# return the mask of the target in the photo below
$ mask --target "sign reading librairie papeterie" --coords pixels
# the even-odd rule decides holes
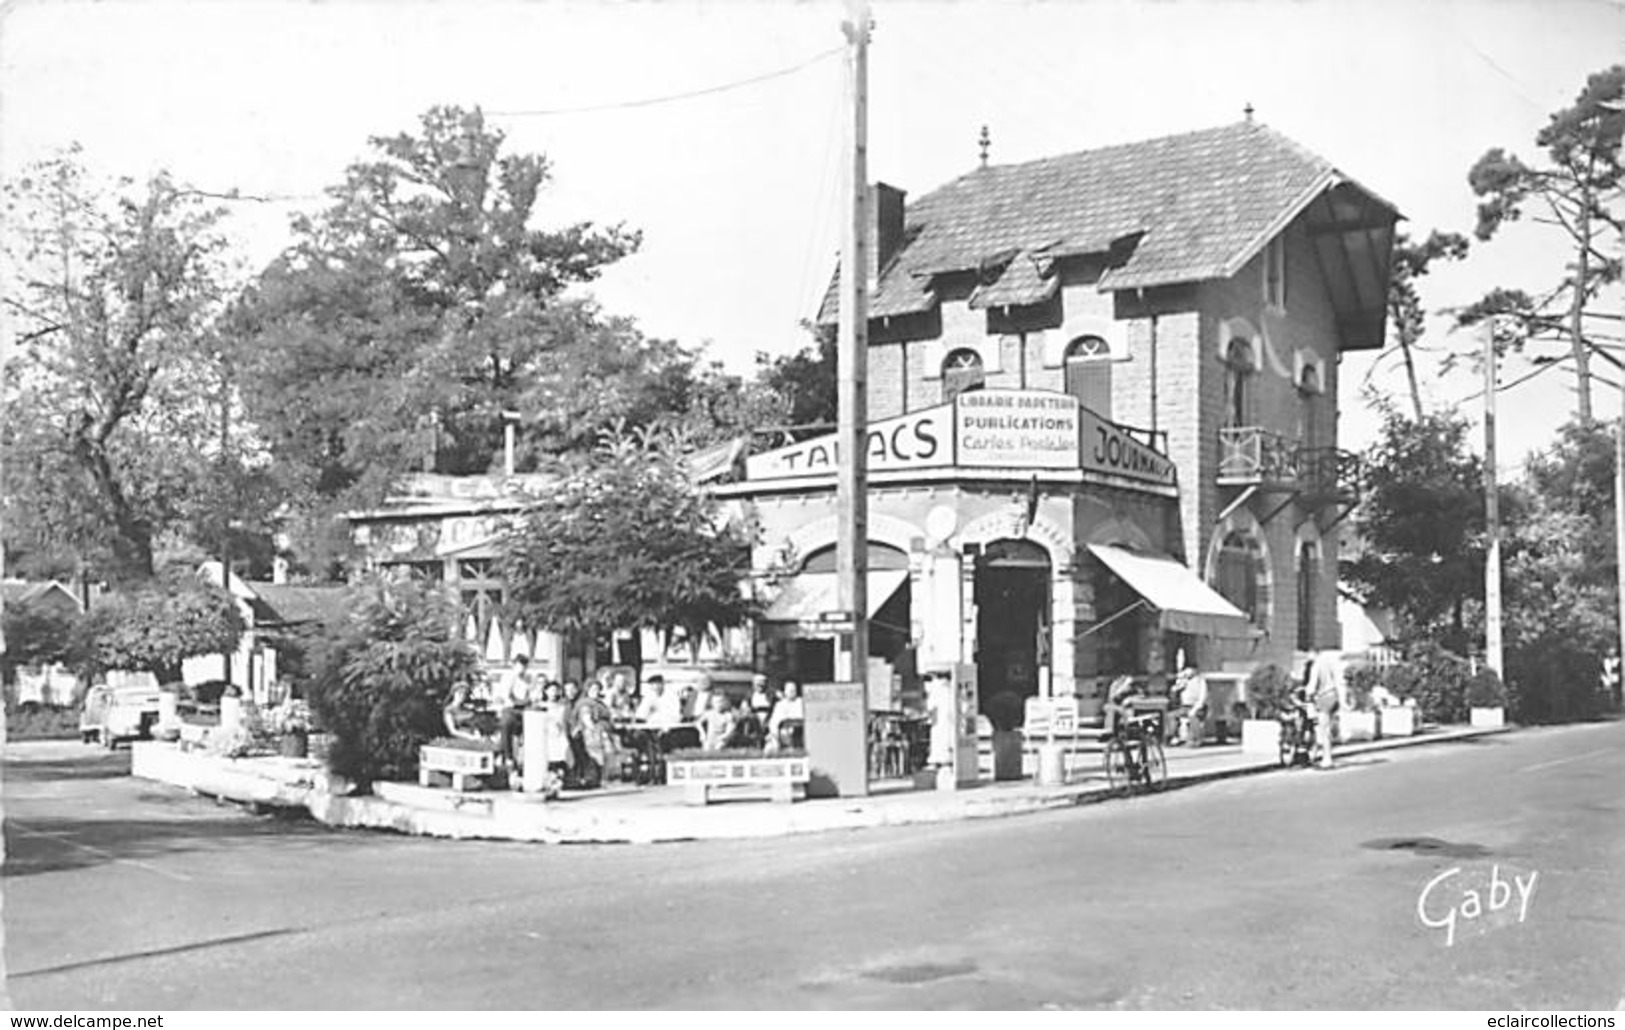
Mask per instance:
[[[1071,395],[1037,391],[983,390],[962,394],[955,400],[955,421],[957,464],[965,466],[1008,468],[1048,468],[1067,469],[1079,467],[1079,404]]]

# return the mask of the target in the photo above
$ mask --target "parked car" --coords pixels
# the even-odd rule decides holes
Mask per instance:
[[[98,683],[87,692],[80,720],[81,739],[86,743],[99,743],[110,750],[116,747],[119,741],[148,737],[159,716],[159,691],[156,687],[128,686],[115,688]]]

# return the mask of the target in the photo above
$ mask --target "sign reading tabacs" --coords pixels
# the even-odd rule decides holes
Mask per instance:
[[[872,423],[867,430],[869,471],[881,471],[906,468],[946,467],[953,464],[952,405],[943,405]],[[833,474],[837,466],[836,435],[831,434],[747,458],[745,477],[749,480],[768,480]]]

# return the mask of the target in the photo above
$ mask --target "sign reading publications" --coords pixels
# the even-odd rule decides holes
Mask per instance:
[[[1081,433],[1081,464],[1084,469],[1142,482],[1172,486],[1175,482],[1175,467],[1172,461],[1131,436],[1124,428],[1103,419],[1084,407],[1080,411]]]
[[[957,464],[964,466],[1005,468],[1072,469],[1079,468],[1079,404],[1071,395],[1037,391],[983,390],[959,395],[955,402],[956,412]]]
[[[867,430],[868,452],[868,471],[884,471],[907,468],[945,467],[953,464],[951,405],[943,405],[872,423]],[[831,434],[747,458],[745,477],[749,480],[767,480],[833,474],[837,466],[836,436]]]

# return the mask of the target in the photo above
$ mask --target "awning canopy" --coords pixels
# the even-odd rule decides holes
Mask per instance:
[[[824,613],[834,612],[839,608],[837,574],[830,572],[803,572],[786,580],[762,617],[764,622],[817,622]],[[908,570],[879,570],[867,572],[867,617],[872,618],[908,578]]]
[[[1245,614],[1211,588],[1184,565],[1170,558],[1144,555],[1109,545],[1087,545],[1090,551],[1159,613],[1161,630],[1212,637],[1245,638],[1256,636],[1256,631]]]

